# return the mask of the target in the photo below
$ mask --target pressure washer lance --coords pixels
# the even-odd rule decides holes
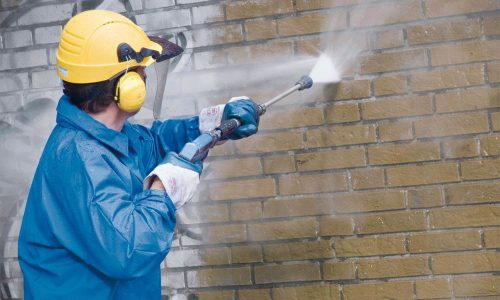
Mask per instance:
[[[226,121],[212,131],[203,134],[191,142],[187,143],[183,148],[179,154],[181,157],[191,162],[196,162],[201,159],[202,159],[207,155],[209,150],[216,145],[216,143],[224,139],[236,130],[241,124],[238,119],[234,118]],[[268,107],[297,91],[301,91],[305,89],[309,89],[313,84],[312,78],[304,74],[300,79],[293,87],[289,89],[265,103],[258,105],[259,116],[265,114]]]

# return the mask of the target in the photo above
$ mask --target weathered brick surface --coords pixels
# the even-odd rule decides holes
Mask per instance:
[[[462,228],[500,225],[500,207],[494,206],[482,206],[480,207],[454,208],[447,208],[431,210],[430,214],[431,226],[433,228]]]
[[[412,211],[410,212],[379,213],[365,216],[360,216],[354,217],[355,225],[357,233],[362,234],[396,232],[416,231],[425,230],[427,226],[425,218],[425,213],[421,211]]]
[[[296,287],[272,288],[273,299],[280,300],[290,300],[309,299],[328,300],[326,299],[336,300],[340,300],[339,286],[334,284],[330,285],[316,285]]]
[[[326,128],[313,129],[307,132],[307,145],[310,147],[323,147],[344,145],[363,144],[372,143],[376,141],[376,137],[375,126],[371,125],[353,125],[351,126],[337,126]]]
[[[298,219],[294,221],[284,221],[254,224],[249,224],[248,227],[250,239],[255,241],[272,240],[313,237],[316,236],[316,221],[313,219],[308,218],[304,219]]]
[[[435,143],[417,143],[415,144],[393,145],[376,146],[368,148],[368,160],[371,165],[400,164],[410,162],[427,161],[440,160],[440,151],[439,144]]]
[[[354,262],[350,261],[341,262],[335,261],[326,261],[323,265],[323,273],[324,279],[329,280],[342,280],[355,279],[356,267]]]
[[[302,264],[282,265],[274,265],[256,266],[254,269],[255,275],[255,279],[256,283],[269,283],[288,282],[307,281],[320,280],[320,268],[319,264],[313,263],[300,263]]]
[[[407,81],[405,76],[398,75],[400,76],[385,76],[377,78],[373,81],[375,94],[377,96],[381,96],[395,94],[405,93],[407,90]]]
[[[361,260],[358,265],[358,276],[361,278],[373,278],[396,277],[419,276],[431,274],[431,272],[427,257],[412,257],[408,258],[380,259]]]
[[[473,19],[471,20],[448,21],[424,25],[412,26],[408,28],[408,42],[411,44],[423,44],[446,41],[465,39],[476,38],[480,36],[480,19]]]
[[[481,296],[487,296],[496,295],[500,294],[500,278],[497,276],[485,276],[483,277],[457,277],[453,279],[453,285],[455,288],[455,295],[460,297]]]
[[[241,268],[235,268],[213,269],[209,269],[193,271],[187,271],[187,281],[189,287],[195,287],[220,286],[243,285],[247,285],[251,284],[251,279],[250,268],[246,267]]]
[[[324,258],[331,258],[334,256],[333,249],[333,242],[326,240],[321,241],[280,244],[276,244],[268,245],[264,246],[264,252],[265,260],[269,262],[285,261],[290,260],[302,260]]]
[[[424,91],[445,89],[450,88],[463,87],[484,84],[484,74],[483,65],[477,64],[455,68],[428,72],[418,73],[411,76],[410,79],[412,90],[417,92]],[[441,112],[438,105],[437,111]],[[436,103],[439,103],[438,99]]]
[[[413,286],[411,282],[405,281],[401,281],[397,282],[370,283],[360,284],[352,284],[344,285],[344,294],[346,300],[360,300],[383,299],[411,299],[413,296]]]
[[[431,59],[432,65],[447,65],[483,61],[496,60],[500,59],[500,55],[496,50],[500,45],[500,40],[492,40],[490,41],[485,41],[462,43],[464,44],[448,45],[442,46],[431,49]]]
[[[415,282],[415,286],[417,298],[421,299],[448,298],[451,297],[452,293],[450,281],[446,279],[436,279],[434,280],[420,280]]]
[[[500,298],[500,259],[497,250],[500,246],[500,191],[497,184],[500,179],[500,111],[500,21],[498,0],[247,0],[235,1],[175,0],[43,1],[38,2],[5,0],[0,2],[0,148],[34,154],[20,147],[23,141],[35,147],[42,141],[25,135],[46,122],[38,112],[31,123],[25,122],[41,97],[57,101],[61,93],[60,82],[54,71],[57,45],[63,26],[75,11],[97,5],[122,13],[138,22],[150,34],[175,34],[175,42],[185,43],[186,50],[179,63],[172,64],[167,84],[164,116],[192,116],[200,108],[225,102],[232,96],[247,94],[260,104],[273,97],[302,74],[307,74],[320,52],[330,53],[344,80],[334,84],[315,84],[312,90],[296,93],[268,110],[260,120],[259,133],[247,139],[230,141],[211,149],[198,199],[178,211],[178,222],[186,225],[175,240],[162,272],[162,293],[172,299],[229,300],[237,299],[290,300],[437,299],[488,300]],[[0,198],[0,232],[10,233],[0,237],[5,271],[0,276],[2,298],[22,299],[22,273],[16,260],[19,222],[9,225],[11,206],[22,207],[24,196],[17,200]],[[5,179],[13,173],[0,162],[0,194],[5,193]],[[203,239],[198,241],[184,234],[184,229],[200,233]],[[142,112],[137,119],[149,125],[148,112]],[[18,177],[21,189],[27,189],[28,179]],[[18,140],[12,142],[8,135],[13,129]]]
[[[361,73],[374,73],[390,71],[410,69],[414,68],[423,67],[427,66],[427,53],[423,50],[418,49],[414,50],[408,50],[396,52],[376,54],[365,58],[361,61]]]
[[[475,230],[476,231],[465,231],[434,233],[413,234],[408,238],[409,252],[414,253],[443,252],[465,250],[481,249],[481,235],[479,231]]]
[[[432,97],[428,96],[413,96],[409,97],[401,97],[385,100],[379,100],[370,102],[366,102],[361,105],[362,113],[362,118],[367,120],[402,117],[407,116],[415,116],[432,114],[433,110],[432,103]]]
[[[413,122],[393,122],[391,123],[387,123],[379,125],[378,130],[379,130],[379,134],[381,141],[386,142],[396,141],[401,140],[410,140],[414,138]]]
[[[335,241],[335,249],[337,257],[349,257],[372,256],[382,255],[403,254],[406,252],[405,247],[405,236],[382,236],[380,237],[368,237],[364,238],[342,239]]]
[[[437,255],[432,257],[432,269],[434,274],[450,274],[482,272],[491,272],[500,270],[500,253],[492,252],[471,252],[473,253],[461,254]]]
[[[458,166],[454,163],[444,163],[442,164],[432,164],[420,166],[397,167],[388,169],[386,170],[387,178],[387,184],[390,186],[409,186],[440,183],[455,182],[459,181]]]
[[[426,0],[426,15],[430,17],[436,17],[456,15],[464,14],[483,11],[494,10],[500,8],[500,4],[494,0],[479,0],[472,2],[465,0]]]
[[[487,115],[483,113],[473,113],[469,114],[461,114],[451,115],[435,116],[431,118],[415,121],[415,133],[418,138],[448,136],[481,133],[487,132],[489,128]]]

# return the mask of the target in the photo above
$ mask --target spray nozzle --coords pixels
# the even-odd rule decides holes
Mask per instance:
[[[300,78],[300,79],[296,84],[296,85],[300,85],[299,91],[303,91],[302,90],[311,88],[313,85],[313,81],[311,77],[306,75],[305,75]]]

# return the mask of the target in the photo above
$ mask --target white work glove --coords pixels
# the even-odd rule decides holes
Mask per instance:
[[[163,163],[159,165],[148,175],[144,181],[144,189],[149,189],[155,176],[159,178],[163,185],[167,194],[174,204],[177,209],[181,208],[186,203],[193,197],[200,180],[199,179],[202,168],[202,164],[193,164],[179,157],[176,153],[170,152],[167,156]]]
[[[205,133],[210,131],[214,129],[220,125],[222,120],[223,112],[226,104],[221,104],[202,109],[199,115],[199,128],[201,133]],[[250,98],[243,96],[237,96],[239,97],[232,97],[227,103],[240,100],[249,100]]]

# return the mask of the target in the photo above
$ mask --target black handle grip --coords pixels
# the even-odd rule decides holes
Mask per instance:
[[[220,131],[221,134],[220,139],[224,139],[225,138],[235,131],[241,124],[239,120],[232,118],[234,119],[230,119],[224,122],[218,127],[214,130],[216,130]]]

